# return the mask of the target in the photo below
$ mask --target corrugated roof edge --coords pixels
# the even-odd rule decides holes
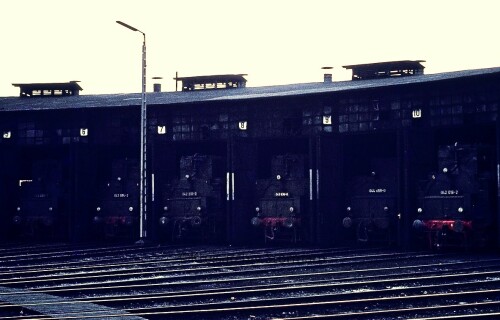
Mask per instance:
[[[403,77],[397,77],[356,81],[349,80],[345,81],[340,81],[328,83],[310,83],[316,86],[313,88],[307,88],[290,90],[271,93],[258,93],[252,94],[230,95],[213,98],[212,101],[223,100],[231,100],[252,99],[271,97],[302,95],[343,91],[356,90],[413,84],[432,82],[471,77],[497,73],[500,73],[500,67],[493,67],[495,68],[476,69],[456,71],[441,73],[419,75]],[[285,86],[275,86],[282,88],[290,87],[295,85],[287,85]]]
[[[466,70],[432,74],[357,81],[342,81],[327,83],[321,82],[244,88],[228,90],[214,90],[186,92],[172,92],[148,93],[147,98],[148,105],[168,105],[215,101],[225,101],[294,96],[366,89],[441,81],[500,73],[500,67]],[[135,107],[140,106],[140,93],[122,93],[120,94],[109,94],[81,95],[77,97],[55,98],[32,98],[8,97],[0,98],[0,111],[40,110],[86,108],[113,107]]]

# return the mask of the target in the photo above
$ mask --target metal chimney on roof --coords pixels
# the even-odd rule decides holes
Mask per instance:
[[[326,70],[330,70],[334,68],[332,67],[323,67],[320,69],[325,70],[324,76],[324,83],[331,83],[332,81],[332,75],[331,71],[326,71]]]
[[[153,84],[153,90],[156,94],[157,93],[161,92],[161,83],[158,82]],[[160,80],[163,78],[161,77],[152,77],[153,80]]]

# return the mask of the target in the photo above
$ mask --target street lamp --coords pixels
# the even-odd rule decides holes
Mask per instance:
[[[140,155],[140,205],[139,209],[140,217],[140,240],[136,243],[142,244],[147,235],[146,229],[147,213],[147,159],[146,155],[147,129],[146,100],[146,37],[145,33],[121,21],[117,21],[115,22],[133,31],[139,32],[143,35],[142,58],[142,73],[141,118],[141,124]]]

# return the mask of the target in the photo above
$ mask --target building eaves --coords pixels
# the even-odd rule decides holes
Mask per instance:
[[[342,81],[327,83],[322,82],[260,87],[251,87],[223,90],[205,90],[186,92],[169,92],[147,93],[147,105],[171,105],[191,103],[200,103],[212,101],[226,101],[284,97],[329,93],[344,92],[349,91],[427,83],[472,77],[480,77],[495,74],[500,74],[500,67],[495,68],[479,69],[402,77],[396,77],[358,81]],[[0,111],[48,110],[65,109],[123,107],[138,107],[141,103],[141,93],[128,93],[126,94],[111,94],[85,95],[65,97],[31,98],[9,97],[0,98]]]

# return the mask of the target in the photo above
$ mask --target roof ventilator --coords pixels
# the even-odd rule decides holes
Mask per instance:
[[[26,98],[41,97],[52,97],[75,96],[79,96],[79,91],[83,90],[78,83],[80,81],[71,81],[66,83],[37,83],[15,84],[12,85],[20,88],[20,97]]]
[[[210,75],[204,76],[182,77],[175,77],[174,80],[182,82],[182,91],[193,91],[202,90],[223,89],[242,88],[246,87],[247,80],[243,77],[248,74],[227,74],[223,75]]]
[[[425,67],[421,64],[425,60],[402,60],[400,61],[393,61],[374,63],[342,66],[345,68],[352,70],[352,80],[363,80],[383,78],[398,77],[408,76],[423,75]]]

